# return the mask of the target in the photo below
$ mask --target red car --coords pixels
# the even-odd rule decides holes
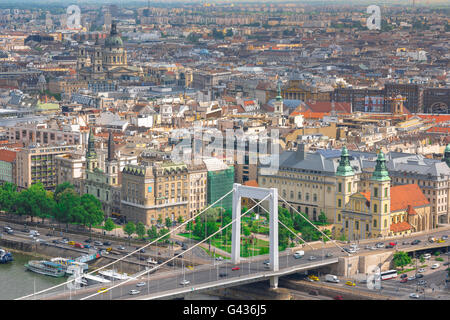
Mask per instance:
[[[84,248],[84,245],[80,243],[75,243],[74,247],[79,248]]]
[[[338,295],[333,298],[335,300],[343,300],[343,299],[342,295]]]
[[[240,270],[240,267],[234,267],[230,270],[235,271]]]
[[[400,283],[405,283],[409,280],[406,278],[402,278],[400,281]]]

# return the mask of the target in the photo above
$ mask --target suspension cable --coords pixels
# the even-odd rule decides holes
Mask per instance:
[[[277,196],[283,201],[297,213],[310,224],[323,235],[330,240],[330,242],[344,251],[349,256],[351,256],[344,248],[339,245],[327,235],[324,233],[318,228],[310,221],[305,217],[296,209],[284,199],[280,196]]]
[[[201,214],[220,201],[234,191],[234,188],[206,208],[175,228],[167,234],[162,235],[151,242],[114,261],[104,266],[90,272],[85,275],[87,275],[97,272],[118,262],[123,260],[128,257],[134,254],[142,249],[147,247],[165,237],[194,219]],[[81,276],[73,280],[67,281],[49,288],[42,290],[38,292],[17,298],[14,300],[21,300],[39,294],[44,293],[72,282],[81,279],[84,275],[79,275]]]
[[[218,233],[223,229],[226,228],[233,223],[238,219],[240,219],[251,210],[272,195],[268,194],[267,196],[262,199],[256,204],[251,208],[234,219],[226,225],[210,235],[187,250],[178,254],[170,259],[152,269],[151,270],[153,271],[161,267],[167,263],[190,251],[201,244],[205,242]],[[125,284],[130,281],[135,280],[148,272],[150,272],[150,270],[145,270],[140,274],[135,275],[135,277],[132,277],[120,283],[108,288],[108,292],[109,291],[117,287]],[[98,292],[93,294],[86,297],[79,299],[81,300],[85,300],[95,296],[102,293]]]

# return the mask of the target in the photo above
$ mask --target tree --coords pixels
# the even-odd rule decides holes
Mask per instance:
[[[37,183],[32,185],[28,188],[19,193],[16,203],[16,212],[20,215],[29,215],[31,218],[32,223],[33,221],[33,217],[39,217],[44,219],[51,216],[51,213],[54,209],[54,201],[50,194],[46,191],[41,183]]]
[[[145,238],[144,237],[146,233],[144,224],[141,222],[139,222],[136,226],[136,231],[137,235],[141,238]]]
[[[17,188],[17,186],[11,183],[7,182],[1,186],[0,189],[0,209],[4,211],[5,213],[10,214],[11,214],[15,213],[16,203],[18,195]]]
[[[82,194],[80,201],[83,208],[82,217],[82,222],[84,226],[89,226],[90,233],[91,231],[92,225],[96,225],[101,224],[104,219],[104,213],[102,209],[102,205],[100,201],[94,196],[90,194]]]
[[[402,251],[397,251],[399,252],[394,253],[393,260],[395,268],[396,267],[401,267],[403,271],[404,266],[405,266],[411,263],[411,258],[407,253]]]
[[[104,229],[109,232],[110,231],[112,231],[114,229],[115,225],[112,219],[110,218],[109,218],[105,221],[104,225]]]
[[[327,224],[327,217],[323,211],[321,211],[321,213],[319,215],[318,220],[319,220],[321,224]]]
[[[180,215],[179,215],[177,219],[177,222],[180,224],[182,224],[184,221],[183,217]]]
[[[170,236],[170,232],[169,229],[165,228],[162,228],[159,233],[159,237],[165,236],[160,240],[163,241],[168,240]]]
[[[165,224],[167,228],[170,228],[172,225],[172,221],[168,216],[165,220]]]
[[[425,261],[424,255],[422,253],[419,257],[419,261],[422,263],[426,262]]]
[[[152,240],[158,237],[158,233],[157,229],[155,225],[152,225],[147,231],[148,237],[149,235],[150,240]]]
[[[61,223],[65,223],[67,228],[69,223],[78,222],[82,222],[82,218],[84,214],[84,209],[81,204],[81,199],[79,195],[71,188],[67,188],[58,195],[58,200],[55,205],[53,212],[55,220]]]
[[[124,231],[128,236],[130,242],[131,235],[136,231],[136,227],[134,223],[131,221],[130,220],[123,228]]]
[[[188,231],[192,231],[193,229],[193,223],[194,222],[190,221],[186,224],[186,230]]]
[[[162,217],[160,213],[158,216],[157,222],[158,224],[162,224],[162,220],[163,222]]]
[[[233,31],[230,27],[230,29],[227,29],[226,32],[225,36],[228,37],[232,37],[233,35]]]
[[[64,183],[57,185],[57,186],[54,193],[54,197],[55,201],[59,201],[59,197],[61,193],[65,190],[69,188],[75,190],[74,186],[70,183],[68,182],[64,182]]]

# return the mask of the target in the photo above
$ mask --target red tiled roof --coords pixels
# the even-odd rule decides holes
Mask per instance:
[[[328,101],[321,101],[313,102],[310,101],[306,102],[307,106],[314,112],[331,112],[332,110],[332,103]],[[335,102],[335,111],[338,113],[343,112],[350,113],[351,111],[351,104],[346,102]]]
[[[433,133],[431,132],[444,133],[450,133],[450,128],[448,127],[432,127],[425,132]]]
[[[244,182],[244,185],[247,186],[255,187],[259,187],[259,186],[256,180],[251,180]]]
[[[11,162],[15,160],[16,158],[16,152],[8,150],[0,150],[0,161]]]
[[[410,205],[408,205],[408,207],[407,211],[408,215],[417,215],[417,213],[414,208]]]
[[[390,188],[390,194],[391,198],[390,205],[390,211],[393,212],[403,210],[407,210],[410,205],[414,211],[414,207],[424,206],[429,204],[428,200],[422,192],[417,184],[410,184],[404,185],[394,186]],[[366,192],[360,192],[369,202],[371,197],[371,192],[370,191]]]
[[[425,196],[422,192],[417,184],[409,184],[407,185],[403,185],[395,186],[390,188],[391,204],[390,206],[391,212],[407,209],[408,205],[415,207],[429,205],[429,202]]]
[[[394,223],[390,225],[390,230],[393,232],[400,232],[409,230],[412,228],[410,224],[408,222],[404,221],[405,222]]]

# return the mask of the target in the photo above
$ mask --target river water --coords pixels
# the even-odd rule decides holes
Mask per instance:
[[[34,290],[39,291],[63,282],[67,280],[67,277],[57,278],[38,274],[25,269],[24,264],[31,260],[36,260],[37,258],[28,255],[12,252],[14,261],[4,264],[0,264],[0,300],[8,300],[17,298],[34,292]]]

